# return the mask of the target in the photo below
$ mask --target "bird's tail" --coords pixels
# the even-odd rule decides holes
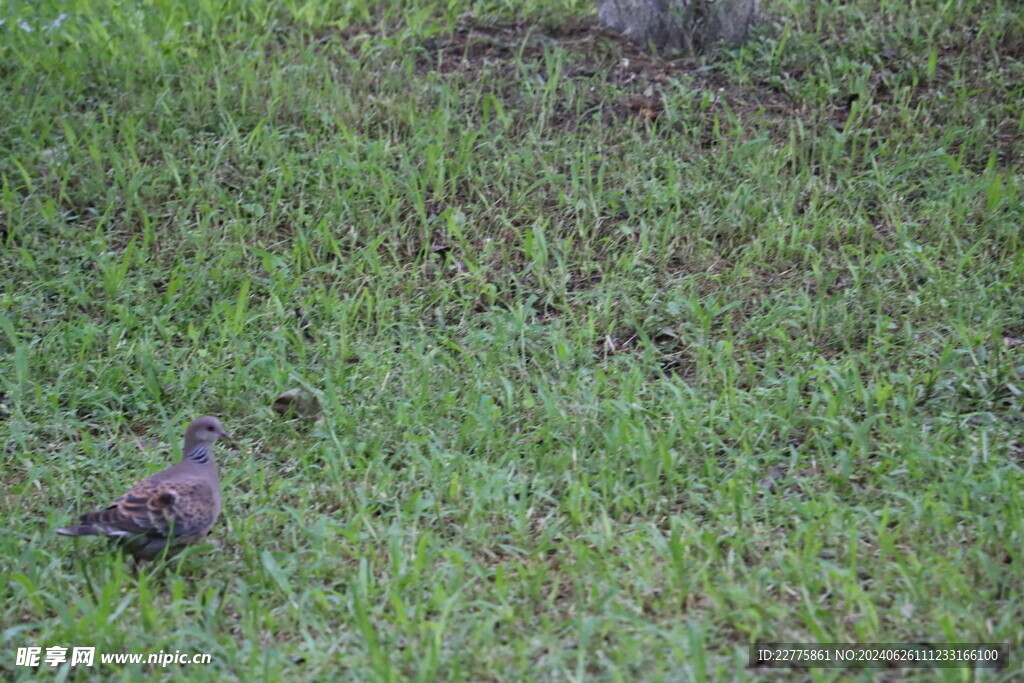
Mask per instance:
[[[82,536],[105,535],[104,530],[96,525],[92,524],[81,524],[79,525],[72,525],[58,528],[54,531],[58,534],[68,536]]]

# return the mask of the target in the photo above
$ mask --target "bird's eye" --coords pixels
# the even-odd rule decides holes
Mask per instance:
[[[214,428],[211,426],[209,426],[207,427],[208,431],[214,431]]]

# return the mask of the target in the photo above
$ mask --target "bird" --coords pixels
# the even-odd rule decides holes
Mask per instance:
[[[112,536],[137,561],[154,559],[166,550],[169,556],[186,545],[196,542],[205,536],[219,517],[221,506],[219,474],[211,446],[220,438],[232,439],[216,417],[204,416],[193,420],[185,430],[182,461],[139,482],[125,494],[116,499],[106,508],[81,515],[79,524],[57,528],[55,533],[66,536]]]

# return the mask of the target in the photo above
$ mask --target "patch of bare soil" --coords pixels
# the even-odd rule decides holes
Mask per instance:
[[[696,91],[713,90],[716,97],[727,99],[731,108],[783,112],[790,107],[789,98],[774,87],[741,87],[729,82],[695,58],[667,59],[639,48],[618,36],[603,30],[596,24],[579,23],[555,29],[524,24],[491,26],[463,25],[447,36],[432,38],[423,43],[422,70],[473,77],[511,76],[526,68],[535,70],[541,77],[547,77],[548,56],[554,47],[570,55],[563,78],[598,81],[616,88],[620,94],[607,110],[612,118],[620,120],[634,118],[644,121],[658,120],[664,111],[663,93],[677,83],[686,81]],[[572,126],[571,115],[553,121],[557,125]]]

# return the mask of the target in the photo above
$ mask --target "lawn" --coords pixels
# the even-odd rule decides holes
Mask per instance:
[[[9,1],[0,10],[0,458],[0,672],[5,678],[99,680],[525,680],[876,680],[872,672],[747,668],[751,642],[1006,642],[1016,652],[1003,672],[889,670],[886,680],[1015,680],[1024,674],[1024,8],[1011,0],[765,0],[763,23],[744,47],[664,61],[599,32],[593,3],[333,0]],[[184,424],[202,414],[218,415],[237,440],[217,447],[226,505],[207,542],[138,571],[100,540],[60,538],[52,532],[178,458]],[[16,666],[17,649],[92,646],[99,652],[209,652],[210,665]],[[317,398],[320,415],[276,414],[275,398],[296,387]]]

